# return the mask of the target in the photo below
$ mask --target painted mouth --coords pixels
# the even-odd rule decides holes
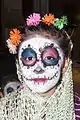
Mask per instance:
[[[45,78],[33,78],[32,80],[35,82],[41,83],[47,81],[49,79]]]
[[[39,83],[44,83],[49,80],[51,80],[57,77],[58,75],[58,71],[51,77],[45,78],[47,77],[41,78],[33,78],[29,79],[24,77],[26,76],[23,76],[26,80],[31,81],[33,81]]]

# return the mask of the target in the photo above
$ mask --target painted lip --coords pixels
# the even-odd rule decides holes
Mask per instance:
[[[33,78],[32,80],[35,82],[41,83],[47,81],[49,79],[45,78]]]

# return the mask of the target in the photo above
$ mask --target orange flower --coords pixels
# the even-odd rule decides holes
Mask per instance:
[[[49,26],[51,26],[49,25],[54,23],[54,15],[50,14],[49,15],[45,15],[42,19],[42,23],[43,22]]]
[[[20,31],[16,29],[12,29],[14,30],[10,31],[10,39],[13,45],[18,46],[21,41],[20,42],[21,36]]]

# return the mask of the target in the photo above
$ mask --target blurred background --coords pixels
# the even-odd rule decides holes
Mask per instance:
[[[80,93],[80,58],[80,0],[59,0],[61,1],[57,0],[0,0],[0,20],[0,86],[4,84],[5,81],[3,79],[4,77],[9,75],[12,74],[16,74],[16,72],[15,59],[13,55],[9,54],[8,48],[6,46],[6,40],[8,39],[9,35],[9,29],[14,27],[14,28],[16,27],[24,24],[26,18],[30,13],[37,12],[41,13],[43,16],[46,13],[52,13],[57,17],[58,17],[64,14],[68,16],[69,21],[71,28],[70,26],[69,32],[71,36],[73,43],[74,47],[72,52],[73,68],[73,73],[74,85],[74,89]]]

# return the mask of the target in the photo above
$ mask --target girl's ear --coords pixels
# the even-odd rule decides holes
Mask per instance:
[[[69,58],[65,58],[63,70],[63,73],[66,72],[67,69],[69,65],[70,58],[68,57]]]

